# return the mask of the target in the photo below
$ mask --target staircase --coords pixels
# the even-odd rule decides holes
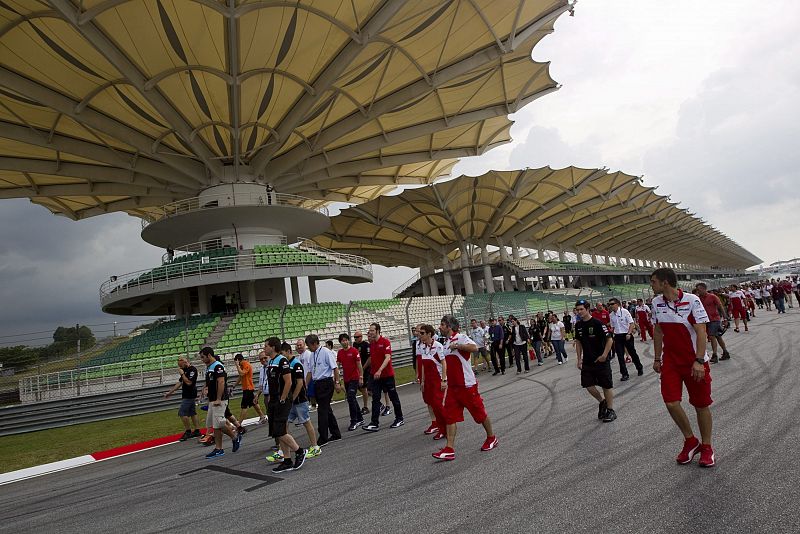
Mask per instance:
[[[204,343],[205,346],[216,347],[219,342],[222,338],[225,332],[235,317],[235,315],[227,315],[222,317],[213,330],[209,334]]]

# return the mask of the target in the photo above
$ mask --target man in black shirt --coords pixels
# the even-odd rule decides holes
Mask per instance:
[[[264,352],[269,359],[268,370],[268,379],[270,395],[269,422],[269,429],[270,435],[278,440],[282,453],[283,461],[271,471],[278,473],[302,468],[307,452],[299,446],[287,430],[287,424],[292,405],[292,400],[290,396],[293,392],[293,382],[297,385],[288,358],[280,352],[282,342],[276,337],[272,337],[266,340]],[[292,453],[295,453],[295,460],[292,462]]]
[[[373,377],[372,373],[368,372],[370,364],[369,342],[364,339],[361,331],[357,330],[354,333],[354,338],[353,347],[359,350],[363,370],[365,379],[363,386],[359,388],[362,395],[363,407],[361,411],[362,415],[371,413],[368,406]]]
[[[201,359],[207,367],[205,375],[206,384],[205,388],[209,403],[208,407],[206,424],[207,428],[213,428],[215,448],[205,456],[210,459],[224,455],[222,447],[222,437],[223,433],[229,436],[233,443],[233,452],[237,452],[241,444],[241,437],[235,434],[227,424],[226,412],[228,403],[227,374],[223,365],[216,357],[211,347],[204,347],[200,352]]]
[[[192,366],[185,356],[180,356],[177,361],[178,365],[179,377],[178,382],[163,396],[167,400],[180,386],[181,390],[181,404],[178,411],[178,414],[182,421],[185,428],[185,433],[181,436],[180,441],[185,441],[193,437],[201,437],[196,410],[196,400],[198,395],[197,390],[196,383],[198,375],[196,368]],[[192,425],[190,427],[190,417]]]
[[[592,317],[588,302],[584,300],[577,300],[576,309],[579,319],[574,328],[575,332],[577,359],[577,368],[581,370],[581,386],[587,390],[599,403],[598,418],[605,422],[610,422],[616,419],[616,414],[613,408],[613,383],[610,363],[608,357],[613,345],[613,334],[602,321]],[[603,390],[602,396],[595,386],[600,386]]]

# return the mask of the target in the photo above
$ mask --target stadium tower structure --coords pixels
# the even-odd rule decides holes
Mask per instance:
[[[531,60],[533,47],[552,31],[556,18],[573,8],[570,0],[413,0],[257,2],[238,0],[130,0],[126,1],[6,0],[0,8],[0,198],[26,198],[72,220],[121,211],[143,220],[142,239],[167,250],[161,265],[140,272],[112,276],[100,286],[102,309],[117,314],[186,314],[218,311],[233,294],[240,308],[286,304],[285,278],[291,278],[292,303],[298,303],[298,277],[309,277],[315,301],[314,279],[326,278],[362,283],[372,279],[371,264],[364,258],[323,249],[306,239],[329,230],[327,205],[335,201],[358,205],[407,184],[427,185],[448,174],[460,157],[478,155],[511,139],[509,114],[559,87],[549,74],[549,64]]]

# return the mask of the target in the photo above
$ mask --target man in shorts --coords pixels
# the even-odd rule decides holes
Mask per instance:
[[[600,320],[592,316],[587,300],[578,300],[575,306],[579,319],[575,325],[575,334],[577,358],[577,367],[581,372],[581,386],[599,402],[598,418],[604,422],[613,422],[617,417],[613,407],[613,382],[609,355],[614,344],[614,336],[608,327]],[[603,395],[598,391],[597,386],[603,388]]]
[[[654,313],[654,370],[661,375],[661,393],[670,415],[684,436],[684,445],[676,460],[679,464],[688,464],[699,451],[700,457],[699,464],[702,468],[715,466],[714,451],[711,444],[712,422],[710,407],[712,403],[711,392],[711,379],[706,348],[706,327],[708,316],[700,299],[695,295],[678,290],[676,272],[668,268],[658,268],[651,274],[651,287],[657,296],[653,299]],[[694,436],[689,420],[681,404],[683,386],[689,394],[689,403],[695,407],[701,440]]]
[[[293,379],[291,366],[286,356],[280,352],[282,342],[276,337],[272,337],[267,340],[265,347],[265,353],[270,360],[268,367],[268,377],[270,393],[269,426],[270,436],[277,439],[280,445],[283,459],[279,465],[271,470],[276,473],[300,469],[304,463],[306,455],[306,451],[300,447],[288,432],[287,425],[292,405],[290,395],[293,390]],[[293,462],[292,453],[295,457]]]
[[[446,446],[432,455],[435,459],[450,461],[455,459],[454,445],[457,432],[457,423],[464,420],[463,411],[467,409],[475,422],[482,425],[486,433],[486,438],[480,451],[490,451],[498,445],[498,439],[494,434],[490,418],[486,412],[483,401],[478,391],[477,382],[470,363],[471,354],[476,351],[477,346],[467,335],[458,332],[460,322],[452,315],[445,315],[440,322],[440,332],[446,338],[442,348],[445,355],[444,377],[440,379],[446,390],[443,411],[444,421],[446,425]]]
[[[307,434],[309,442],[309,446],[306,450],[306,459],[318,457],[321,453],[321,448],[317,442],[317,434],[310,419],[310,412],[305,380],[306,372],[301,361],[296,355],[292,355],[291,346],[287,343],[281,343],[281,353],[289,359],[293,383],[291,397],[292,395],[292,406],[289,413],[288,422],[295,424],[295,426],[303,426]]]
[[[241,412],[238,421],[244,422],[249,408],[253,407],[259,416],[259,424],[264,424],[266,417],[260,407],[255,401],[255,391],[253,377],[253,370],[251,365],[247,359],[245,359],[241,353],[235,355],[234,360],[239,376],[236,383],[234,385],[234,389],[240,382],[242,386]]]
[[[223,433],[231,438],[233,445],[233,452],[237,452],[241,444],[241,437],[235,434],[227,424],[226,413],[228,401],[227,374],[223,365],[215,356],[212,347],[203,347],[200,352],[201,359],[207,367],[205,375],[206,386],[209,402],[208,406],[206,426],[213,429],[215,448],[205,456],[208,460],[225,455],[222,446],[222,437]]]
[[[707,285],[702,282],[696,284],[696,293],[703,305],[709,320],[706,326],[707,334],[712,346],[712,356],[709,363],[713,364],[718,363],[718,345],[723,350],[721,360],[729,360],[731,357],[722,338],[722,317],[726,318],[725,321],[727,324],[727,313],[719,297],[707,291]]]
[[[179,374],[178,382],[165,394],[164,398],[168,399],[180,386],[181,390],[181,404],[177,413],[182,420],[185,430],[180,439],[182,442],[194,437],[200,438],[201,434],[196,409],[196,401],[198,394],[196,384],[198,373],[196,368],[189,363],[188,359],[184,356],[180,356],[177,361]],[[190,425],[190,419],[194,429]]]

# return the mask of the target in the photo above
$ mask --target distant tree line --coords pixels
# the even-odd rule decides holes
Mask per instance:
[[[40,363],[73,355],[77,353],[77,342],[80,337],[81,352],[90,348],[96,344],[96,340],[90,328],[86,326],[81,326],[77,329],[73,327],[58,327],[53,334],[53,343],[42,347],[32,347],[21,345],[0,348],[0,361],[4,369],[11,368],[18,370]]]

